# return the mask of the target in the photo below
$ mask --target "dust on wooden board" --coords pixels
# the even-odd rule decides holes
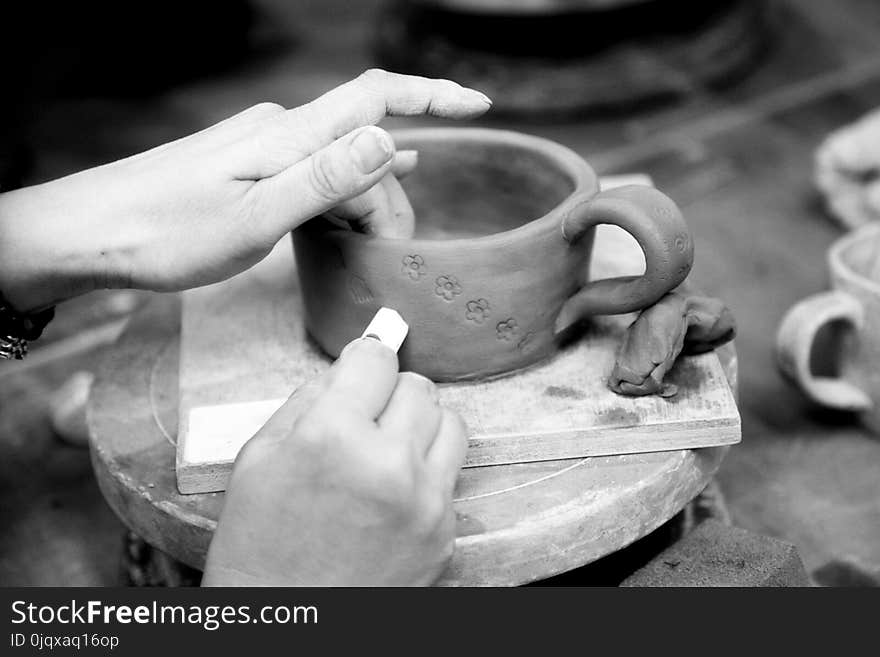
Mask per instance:
[[[631,409],[620,407],[613,407],[602,411],[602,418],[610,424],[622,426],[635,426],[639,424],[642,419],[640,415]]]
[[[544,389],[544,394],[553,397],[573,399],[577,399],[581,400],[586,398],[585,394],[581,391],[569,386],[551,385]]]

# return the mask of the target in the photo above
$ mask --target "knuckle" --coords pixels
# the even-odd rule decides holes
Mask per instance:
[[[428,379],[417,374],[405,372],[398,375],[398,379],[396,387],[396,394],[402,395],[407,401],[407,412],[410,418],[410,422],[420,426],[424,423],[436,423],[439,427],[442,417],[442,410],[439,400],[439,395],[436,385]]]
[[[432,395],[436,392],[436,385],[428,378],[414,372],[408,371],[399,374],[398,385],[403,385],[407,387],[425,392]]]
[[[340,404],[334,403],[331,399],[325,398],[295,422],[293,432],[298,454],[316,462],[335,462],[337,467],[353,467],[354,471],[369,473],[371,469],[369,461],[365,461],[363,454],[363,443],[367,438],[364,434],[369,432],[369,428],[349,411],[340,408]],[[370,476],[375,481],[380,481],[380,477]]]
[[[320,200],[328,202],[335,202],[344,196],[344,186],[340,180],[329,157],[319,153],[310,158],[309,175],[309,184]]]
[[[356,80],[354,84],[358,98],[359,108],[357,112],[357,125],[366,125],[375,123],[387,113],[387,98],[390,88],[395,81],[392,74],[382,69],[375,68],[364,71]]]
[[[398,379],[396,387],[398,394],[403,394],[410,404],[409,413],[416,414],[428,410],[431,406],[436,404],[437,398],[436,388],[433,383],[410,373],[406,372],[398,374]]]
[[[390,75],[386,70],[379,68],[372,68],[364,71],[357,79],[361,84],[371,90],[375,90],[381,87],[389,81]]]
[[[245,110],[250,114],[257,117],[270,117],[281,113],[285,111],[285,108],[280,104],[273,102],[260,102]]]
[[[302,145],[300,150],[305,153],[316,152],[324,145],[321,128],[326,122],[326,117],[316,109],[315,101],[306,104],[286,112],[283,118],[279,119],[283,124],[285,131],[290,134],[295,134]]]
[[[333,424],[334,420],[323,413],[310,412],[303,415],[294,425],[293,432],[300,449],[313,454],[322,452],[327,449],[329,443],[334,443],[338,435],[338,430]]]
[[[250,150],[255,153],[261,153],[263,173],[268,175],[271,171],[272,175],[285,168],[285,155],[281,140],[278,139],[276,126],[263,124],[258,130],[256,130],[248,137]]]

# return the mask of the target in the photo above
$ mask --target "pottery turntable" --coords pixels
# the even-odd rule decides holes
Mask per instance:
[[[607,380],[624,332],[634,314],[592,318],[554,354],[517,372],[485,380],[440,383],[440,402],[460,412],[469,428],[470,450],[456,490],[458,548],[441,584],[518,584],[552,576],[595,560],[638,539],[670,519],[709,483],[730,444],[740,441],[740,420],[735,401],[736,361],[731,344],[711,353],[681,359],[667,377],[679,388],[676,396],[621,397],[608,389]],[[289,239],[283,240],[263,263],[228,281],[184,293],[179,301],[159,299],[135,318],[98,375],[91,399],[92,454],[97,477],[107,501],[136,533],[183,564],[201,569],[223,501],[223,490],[237,451],[295,388],[326,369],[332,361],[307,334],[303,321],[303,296]],[[631,236],[616,226],[598,226],[587,280],[628,275],[638,277],[646,268],[645,256]],[[385,302],[367,297],[350,289],[356,303],[367,303],[369,317]],[[508,320],[500,315],[493,324],[472,327],[505,339],[497,325]],[[435,272],[413,283],[441,286]],[[463,292],[470,281],[464,271],[457,280]],[[449,301],[465,303],[451,291]],[[511,322],[503,330],[518,330]]]

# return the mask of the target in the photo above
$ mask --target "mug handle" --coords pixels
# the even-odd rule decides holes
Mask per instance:
[[[693,244],[688,228],[678,207],[669,197],[652,187],[641,185],[628,185],[574,200],[562,218],[562,232],[564,239],[573,245],[589,230],[602,223],[619,226],[635,238],[645,255],[646,269],[644,275],[612,278],[589,282],[564,303],[556,320],[556,332],[561,331],[578,320],[589,316],[621,314],[643,309],[653,304],[685,280],[693,264]]]
[[[872,406],[871,398],[853,384],[838,378],[814,376],[810,368],[810,356],[817,333],[830,322],[843,320],[858,330],[862,327],[864,320],[864,311],[859,301],[847,293],[837,290],[814,295],[797,303],[788,311],[779,327],[776,338],[777,361],[782,372],[800,388],[814,402],[833,409],[856,411],[866,410]]]

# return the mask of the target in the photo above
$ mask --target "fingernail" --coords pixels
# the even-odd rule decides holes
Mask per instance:
[[[348,352],[355,348],[359,348],[365,344],[375,344],[382,345],[383,348],[387,348],[381,342],[381,341],[372,337],[360,337],[348,343],[340,353],[339,358],[341,358]]]
[[[375,127],[368,127],[360,132],[355,138],[350,146],[353,157],[359,170],[364,173],[371,173],[390,161],[394,153],[394,146],[388,134],[384,131]]]
[[[492,106],[493,103],[491,99],[483,93],[476,90],[471,89],[472,94],[487,105]]]

